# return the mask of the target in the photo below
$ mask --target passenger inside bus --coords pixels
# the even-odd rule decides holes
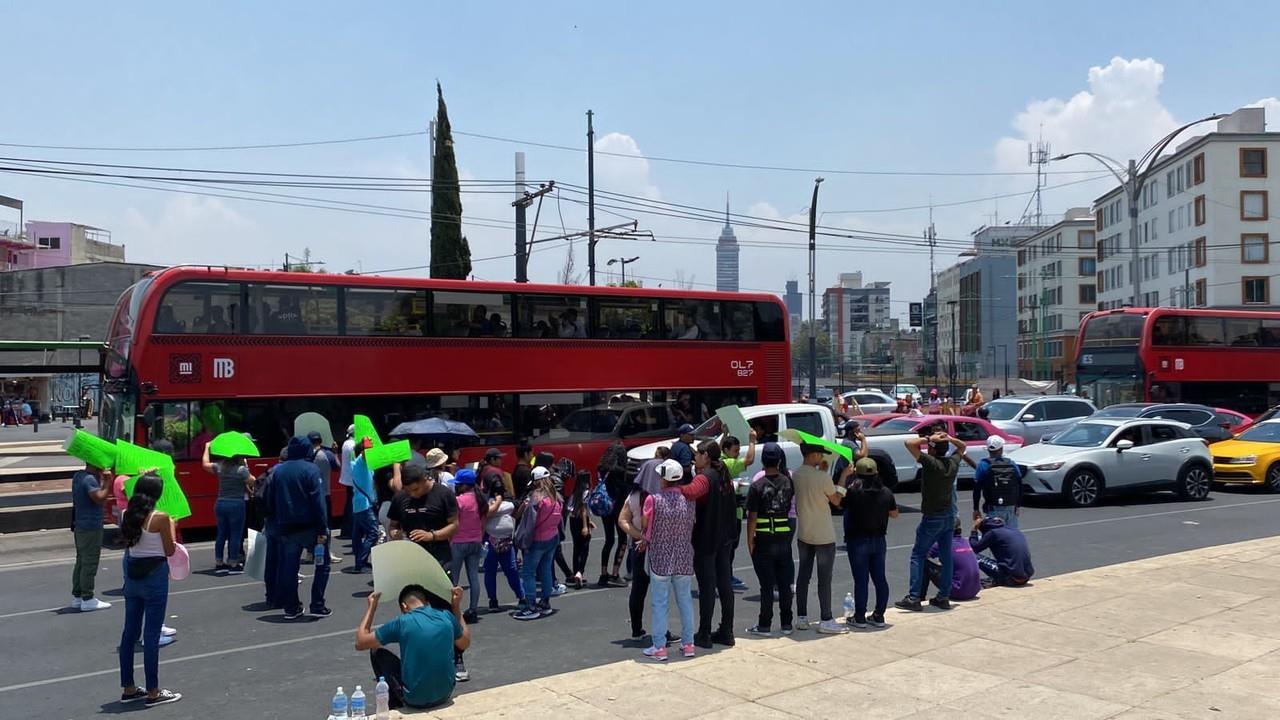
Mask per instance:
[[[176,318],[173,307],[169,305],[161,305],[158,312],[156,324],[156,332],[165,333],[186,333],[186,325]]]
[[[300,302],[296,296],[287,295],[280,298],[278,311],[272,314],[268,326],[274,334],[306,334],[306,326],[302,317]]]

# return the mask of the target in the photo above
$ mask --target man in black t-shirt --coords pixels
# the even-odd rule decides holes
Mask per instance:
[[[403,489],[395,494],[391,502],[388,515],[393,539],[405,538],[416,542],[426,550],[447,569],[451,561],[450,539],[458,528],[458,508],[455,494],[451,489],[427,476],[421,467],[412,465],[405,468],[403,478]]]
[[[533,453],[530,444],[526,441],[521,441],[516,447],[516,455],[517,461],[512,474],[513,491],[516,496],[510,499],[518,505],[527,492],[532,482]]]

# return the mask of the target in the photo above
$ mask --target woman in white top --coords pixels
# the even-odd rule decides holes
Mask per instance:
[[[147,707],[175,702],[181,699],[181,695],[159,687],[158,676],[159,644],[167,607],[169,576],[168,559],[176,549],[174,521],[166,514],[154,510],[163,488],[162,480],[152,472],[147,472],[137,480],[121,522],[120,535],[126,546],[124,571],[125,622],[118,651],[122,691],[121,704],[144,701]],[[145,690],[139,688],[134,682],[134,648],[141,635],[143,642]]]

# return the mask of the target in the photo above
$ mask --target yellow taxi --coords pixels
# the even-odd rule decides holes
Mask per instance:
[[[1233,439],[1216,443],[1211,446],[1213,457],[1215,481],[1223,483],[1245,483],[1266,486],[1270,492],[1280,492],[1280,420],[1269,420],[1250,427]]]

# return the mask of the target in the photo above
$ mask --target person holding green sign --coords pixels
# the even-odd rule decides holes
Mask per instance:
[[[836,538],[833,525],[831,507],[839,507],[842,496],[840,491],[855,467],[848,463],[838,482],[842,487],[838,490],[825,464],[828,449],[820,445],[806,442],[800,445],[804,463],[793,472],[797,521],[797,543],[799,555],[799,565],[796,580],[796,598],[797,628],[803,630],[810,627],[807,609],[809,583],[816,559],[820,621],[817,626],[818,633],[837,634],[847,632],[847,627],[834,621],[831,602],[831,584],[834,565]]]
[[[84,469],[76,472],[72,479],[73,519],[72,524],[76,554],[72,577],[73,609],[86,612],[110,608],[111,604],[95,598],[95,578],[99,566],[103,536],[103,507],[110,499],[111,471],[87,463]]]

